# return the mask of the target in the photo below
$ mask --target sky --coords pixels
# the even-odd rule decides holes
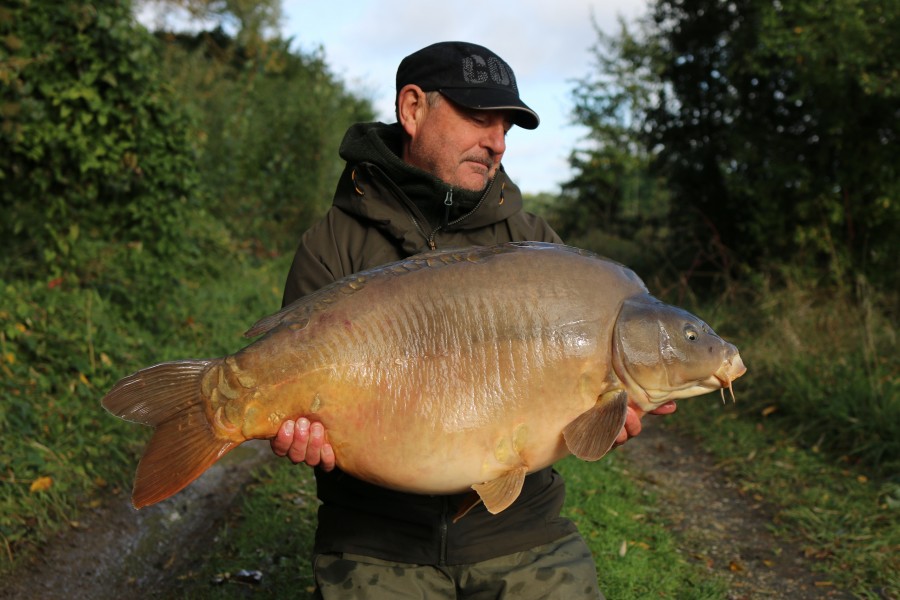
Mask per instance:
[[[593,67],[590,49],[597,41],[593,22],[606,33],[617,33],[619,16],[630,22],[646,10],[646,0],[495,0],[491,2],[468,0],[429,2],[425,0],[283,0],[282,35],[293,40],[293,49],[307,52],[322,46],[327,64],[350,91],[372,100],[378,121],[394,123],[394,84],[397,65],[407,55],[434,42],[452,40],[466,41],[486,46],[506,61],[514,71],[522,100],[538,113],[542,122],[534,132],[514,127],[507,137],[507,151],[502,163],[524,193],[557,192],[560,184],[572,177],[567,156],[584,139],[585,129],[571,124],[571,92],[577,79],[587,77]]]

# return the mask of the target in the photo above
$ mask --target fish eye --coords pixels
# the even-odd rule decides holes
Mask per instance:
[[[697,340],[699,336],[697,332],[692,328],[686,328],[685,331],[685,336],[688,340],[693,341]]]

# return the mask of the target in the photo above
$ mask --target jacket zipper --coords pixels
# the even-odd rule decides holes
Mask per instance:
[[[442,508],[441,512],[440,533],[439,566],[443,566],[446,565],[447,556],[448,534],[449,499],[445,496],[441,496],[441,502]]]
[[[490,181],[483,194],[472,210],[461,216],[452,222],[448,222],[451,206],[452,208],[452,188],[448,191],[444,201],[445,207],[445,215],[444,224],[436,227],[432,230],[431,235],[427,237],[428,245],[431,250],[436,250],[437,248],[435,239],[437,234],[442,230],[458,224],[465,220],[477,211],[483,203],[493,187],[496,177],[495,175]],[[414,224],[418,225],[413,217]]]

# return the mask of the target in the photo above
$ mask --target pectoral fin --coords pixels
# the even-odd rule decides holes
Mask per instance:
[[[453,519],[453,523],[457,522],[482,502],[480,496],[473,490],[467,494],[461,503],[456,514]]]
[[[625,422],[628,402],[626,392],[620,391],[614,393],[604,394],[593,407],[578,417],[564,428],[563,433],[568,449],[576,456],[584,460],[592,461],[600,459],[609,451]]]
[[[510,471],[498,478],[481,484],[474,484],[472,487],[484,503],[488,511],[493,514],[497,514],[510,506],[520,494],[527,471],[526,466],[521,466]]]

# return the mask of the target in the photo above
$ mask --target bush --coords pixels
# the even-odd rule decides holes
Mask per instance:
[[[157,310],[159,298],[196,259],[222,249],[221,233],[200,223],[210,218],[201,212],[199,178],[191,143],[189,120],[161,78],[155,40],[131,19],[130,2],[90,4],[70,2],[50,3],[21,0],[0,11],[0,35],[10,53],[0,64],[2,120],[0,127],[0,193],[4,214],[0,227],[0,250],[7,259],[0,267],[0,278],[45,281],[61,277],[74,284],[97,290],[103,296],[112,296],[135,315]]]
[[[876,292],[862,283],[853,291],[817,287],[816,283],[790,269],[782,269],[775,285],[772,277],[756,276],[760,289],[746,294],[745,299],[735,306],[743,312],[732,314],[725,320],[742,328],[736,337],[749,370],[746,377],[738,381],[738,387],[751,388],[739,396],[738,408],[753,419],[775,419],[813,449],[825,451],[886,475],[900,468],[900,365],[895,351],[896,331],[891,320],[892,295]]]

